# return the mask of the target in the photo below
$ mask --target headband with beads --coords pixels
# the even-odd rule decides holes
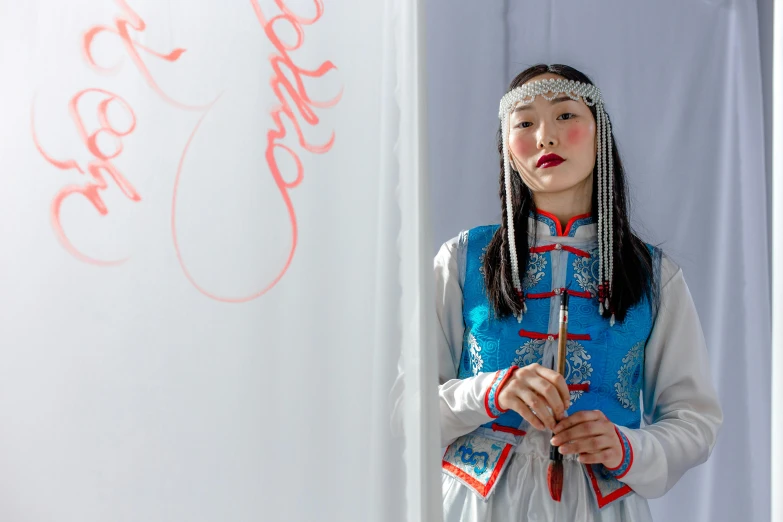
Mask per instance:
[[[510,113],[518,105],[526,105],[532,103],[536,95],[542,95],[546,100],[551,101],[559,94],[564,94],[576,101],[583,101],[587,105],[596,107],[597,143],[596,169],[598,174],[597,180],[599,264],[599,281],[598,290],[599,312],[602,316],[605,310],[610,310],[610,299],[613,283],[613,172],[611,126],[604,107],[600,91],[595,85],[564,79],[546,79],[527,83],[510,91],[501,98],[499,113],[503,137],[504,174],[509,253],[512,272],[512,280],[516,293],[522,300],[522,310],[516,319],[521,322],[526,306],[520,277],[516,247],[511,192],[510,161],[508,149]],[[609,321],[614,324],[614,313]]]

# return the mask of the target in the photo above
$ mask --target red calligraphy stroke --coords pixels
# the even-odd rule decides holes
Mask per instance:
[[[284,0],[274,0],[282,14],[266,20],[257,0],[250,0],[256,16],[266,35],[277,51],[269,56],[274,73],[269,83],[279,103],[270,113],[276,128],[268,130],[265,158],[287,210],[291,228],[291,246],[283,267],[272,279],[261,288],[239,297],[221,296],[202,287],[189,271],[183,258],[177,237],[176,208],[177,193],[183,164],[191,143],[208,111],[199,120],[186,145],[179,164],[173,196],[171,225],[174,244],[182,270],[193,286],[206,296],[215,300],[234,303],[246,302],[262,296],[279,283],[290,267],[298,243],[298,230],[296,213],[288,191],[298,185],[304,180],[304,171],[301,159],[294,150],[280,141],[288,135],[283,121],[284,116],[293,128],[300,146],[311,153],[323,154],[330,150],[336,137],[333,131],[327,142],[322,144],[307,143],[297,117],[298,114],[307,123],[315,127],[320,121],[313,108],[326,108],[335,106],[342,97],[342,90],[331,100],[315,101],[307,93],[301,77],[322,78],[327,72],[338,69],[331,61],[326,61],[312,71],[295,65],[289,53],[300,48],[304,42],[304,33],[302,26],[316,23],[323,14],[323,0],[313,0],[316,11],[314,17],[308,18],[295,14],[285,5]],[[293,160],[296,166],[296,176],[293,181],[285,181],[274,154],[279,149],[286,152]],[[275,25],[285,21],[295,30],[297,37],[295,43],[288,45],[283,42],[275,30]],[[293,85],[286,75],[284,69],[295,79]],[[285,94],[292,100],[297,112],[288,103]]]
[[[59,241],[69,253],[78,259],[88,263],[104,266],[113,266],[125,262],[128,258],[109,261],[95,259],[79,251],[72,243],[63,229],[60,217],[60,212],[63,201],[73,195],[80,194],[90,202],[100,215],[105,216],[109,211],[99,192],[108,189],[108,184],[103,174],[107,173],[128,199],[138,202],[142,199],[133,186],[111,162],[123,152],[122,138],[132,133],[136,126],[136,117],[130,105],[118,95],[102,89],[92,88],[80,91],[69,101],[69,112],[81,140],[95,159],[87,165],[86,170],[91,179],[84,185],[73,184],[63,187],[56,195],[51,204],[50,211],[51,222]],[[97,108],[97,115],[100,126],[96,131],[89,133],[79,112],[79,101],[87,93],[97,93],[104,96]],[[31,112],[31,125],[34,143],[38,151],[46,161],[59,170],[75,170],[85,176],[85,172],[74,159],[58,160],[46,153],[36,133],[34,112],[35,100]],[[111,103],[116,101],[130,114],[131,122],[126,130],[116,129],[108,120],[108,109]],[[115,146],[113,151],[104,152],[98,144],[98,137],[103,134],[107,134],[113,138]]]
[[[95,37],[101,33],[106,32],[118,35],[131,59],[150,87],[164,100],[168,103],[179,108],[189,110],[204,110],[211,104],[196,106],[186,105],[175,100],[165,93],[157,83],[139,53],[139,49],[158,58],[171,62],[177,61],[187,49],[177,48],[167,54],[160,53],[148,47],[141,44],[132,38],[129,29],[130,28],[142,33],[147,26],[144,20],[123,0],[115,0],[123,14],[115,18],[115,27],[103,26],[96,26],[83,33],[83,51],[88,64],[100,72],[113,73],[119,69],[119,64],[111,67],[103,67],[97,64],[92,53],[92,47]]]

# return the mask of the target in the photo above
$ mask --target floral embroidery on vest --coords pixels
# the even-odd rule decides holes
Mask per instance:
[[[574,274],[575,279],[583,291],[590,292],[593,296],[597,296],[599,272],[599,259],[597,249],[590,252],[591,258],[586,258],[577,256],[573,262]]]
[[[481,253],[479,257],[479,271],[484,279],[485,282],[486,280],[486,275],[484,263],[488,248],[488,244],[482,248]]]
[[[617,398],[624,407],[633,411],[637,411],[641,384],[641,374],[644,356],[644,342],[640,341],[631,348],[623,359],[623,365],[618,372],[618,381],[615,385],[615,389],[617,393]]]
[[[544,270],[547,264],[545,254],[531,253],[529,259],[527,271],[523,283],[523,288],[527,289],[531,288],[540,282],[544,278],[545,274]]]
[[[566,382],[569,384],[590,384],[589,378],[593,371],[592,365],[588,362],[591,358],[583,346],[575,341],[567,341]],[[584,395],[584,391],[577,390],[570,393],[572,403]]]
[[[481,348],[471,332],[468,336],[469,353],[470,363],[471,370],[474,376],[478,374],[482,370],[483,364],[483,359],[480,353],[481,352]]]
[[[536,363],[540,363],[543,356],[543,347],[545,343],[545,340],[532,339],[523,345],[515,352],[517,356],[512,364],[521,368]]]

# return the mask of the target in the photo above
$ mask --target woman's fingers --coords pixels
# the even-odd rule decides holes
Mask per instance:
[[[613,440],[610,436],[603,434],[600,435],[584,438],[561,445],[559,450],[561,454],[595,454],[613,448]]]
[[[538,365],[537,364],[535,370],[538,375],[545,379],[555,387],[566,409],[570,406],[570,394],[564,377],[557,372],[548,368]]]
[[[588,421],[581,423],[559,432],[553,437],[552,442],[555,446],[567,442],[598,435],[607,435],[611,429],[613,433],[613,428],[607,424],[606,427],[602,421],[594,420],[596,421]]]
[[[544,431],[545,427],[541,421],[521,399],[515,396],[509,399],[509,405],[512,410],[518,413],[529,423],[536,429]]]
[[[579,456],[578,461],[583,464],[603,464],[617,458],[613,450],[608,449],[595,453],[585,453]]]
[[[498,405],[503,409],[512,409],[521,415],[536,429],[554,429],[558,421],[563,418],[565,411],[570,405],[570,398],[564,378],[556,372],[543,367],[537,364],[533,364],[522,368],[517,368],[508,381],[498,394]]]
[[[530,378],[528,382],[531,389],[544,399],[549,407],[553,412],[558,421],[565,412],[566,406],[556,386],[552,383],[539,375],[537,375]]]
[[[547,429],[553,429],[557,422],[546,400],[529,387],[521,391],[520,396],[522,400],[530,409],[534,411],[536,415]]]
[[[560,421],[554,430],[556,434],[559,434],[574,426],[587,422],[606,420],[605,414],[598,410],[584,410],[571,415]]]

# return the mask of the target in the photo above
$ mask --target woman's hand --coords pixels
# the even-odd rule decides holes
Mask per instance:
[[[555,436],[551,440],[551,444],[560,447],[560,454],[579,454],[579,462],[585,464],[601,464],[610,469],[619,467],[623,459],[623,448],[614,425],[601,411],[591,410],[578,412],[560,421],[554,429]]]
[[[518,413],[535,428],[539,430],[554,429],[558,420],[562,419],[565,411],[570,405],[570,395],[564,378],[557,372],[537,364],[533,364],[517,368],[505,383],[498,395],[497,402],[499,407],[504,410],[510,409]]]

